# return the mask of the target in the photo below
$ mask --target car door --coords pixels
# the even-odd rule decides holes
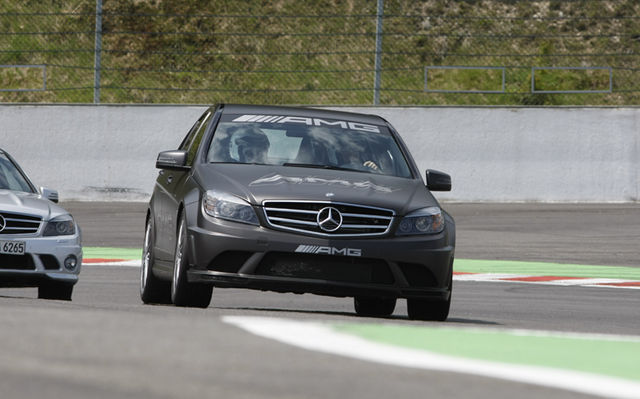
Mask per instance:
[[[166,241],[164,244],[167,252],[172,260],[175,249],[177,234],[180,204],[182,203],[185,192],[184,187],[191,174],[191,168],[202,137],[211,119],[213,112],[209,109],[201,117],[182,143],[179,149],[188,152],[186,166],[185,170],[166,170],[163,177],[166,196],[163,205],[163,213],[165,217],[165,235]]]
[[[175,242],[176,216],[175,212],[176,208],[175,203],[177,183],[185,178],[188,171],[168,170],[162,169],[159,172],[156,182],[156,186],[151,201],[151,208],[153,212],[156,230],[155,241],[155,255],[158,260],[163,261],[171,261],[173,257]],[[209,119],[210,111],[207,111],[196,121],[182,141],[178,149],[188,151],[197,133],[206,125],[205,121]]]

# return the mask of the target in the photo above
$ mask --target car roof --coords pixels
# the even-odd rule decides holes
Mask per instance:
[[[378,125],[386,125],[387,123],[385,119],[379,116],[375,115],[313,108],[302,107],[282,106],[252,105],[230,104],[225,104],[223,107],[223,114],[230,114],[283,115],[292,116],[298,116],[316,118],[337,119],[346,121]]]

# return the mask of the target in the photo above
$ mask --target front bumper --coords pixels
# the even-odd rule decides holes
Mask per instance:
[[[80,232],[74,235],[51,237],[36,237],[2,236],[1,240],[18,241],[25,241],[25,255],[10,255],[0,254],[0,287],[35,287],[47,282],[54,281],[75,284],[78,280],[82,262],[82,249]],[[68,270],[64,265],[65,258],[73,255],[76,259],[76,266]]]
[[[447,231],[435,235],[402,237],[388,236],[369,238],[330,239],[302,235],[232,222],[200,218],[200,226],[189,226],[188,231],[188,241],[191,267],[188,272],[189,282],[211,283],[219,287],[245,288],[281,292],[306,293],[341,297],[368,296],[407,298],[427,298],[435,300],[449,300],[454,247],[447,243]]]

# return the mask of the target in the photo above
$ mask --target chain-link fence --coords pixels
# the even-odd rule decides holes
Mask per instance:
[[[199,103],[234,102],[238,103],[403,105],[424,104],[511,105],[634,105],[640,103],[640,2],[633,0],[560,0],[540,1],[489,0],[480,1],[406,0],[243,1],[159,0],[150,3],[132,0],[42,1],[0,2],[0,102]]]

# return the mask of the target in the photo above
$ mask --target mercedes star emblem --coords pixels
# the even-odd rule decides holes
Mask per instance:
[[[335,208],[331,207],[325,207],[320,210],[317,215],[317,222],[320,228],[324,231],[329,232],[333,232],[339,229],[342,224],[343,220],[342,214]]]
[[[4,230],[6,226],[6,221],[2,215],[0,215],[0,232]]]

